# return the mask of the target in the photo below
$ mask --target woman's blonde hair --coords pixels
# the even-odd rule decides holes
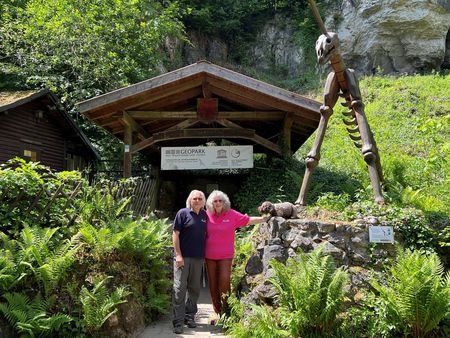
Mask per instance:
[[[210,193],[206,202],[206,208],[212,213],[216,212],[215,211],[213,205],[213,201],[217,199],[221,199],[223,202],[223,211],[227,211],[231,209],[231,204],[228,196],[224,192],[217,190],[215,190]]]

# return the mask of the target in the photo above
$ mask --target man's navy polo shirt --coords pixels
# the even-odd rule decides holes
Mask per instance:
[[[180,231],[179,237],[180,241],[180,249],[183,257],[204,257],[205,253],[206,226],[207,222],[207,215],[205,210],[203,209],[197,214],[189,208],[183,208],[178,211],[174,221],[173,230],[177,230]]]

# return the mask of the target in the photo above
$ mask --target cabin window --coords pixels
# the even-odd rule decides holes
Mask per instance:
[[[33,150],[29,150],[25,149],[23,152],[23,155],[25,159],[30,161],[37,162],[38,160],[38,152]]]
[[[67,154],[66,159],[66,170],[70,171],[73,170],[83,170],[86,166],[86,162],[83,157],[77,155],[71,154]]]

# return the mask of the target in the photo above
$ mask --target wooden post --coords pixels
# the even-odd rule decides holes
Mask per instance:
[[[283,122],[283,130],[282,137],[283,143],[282,148],[283,156],[290,156],[292,155],[291,146],[291,132],[293,121],[293,114],[291,113],[286,113],[286,115]]]
[[[132,155],[131,151],[132,139],[132,130],[130,126],[129,125],[125,125],[124,136],[124,151],[123,172],[123,178],[127,178],[131,177],[132,166],[131,165]]]

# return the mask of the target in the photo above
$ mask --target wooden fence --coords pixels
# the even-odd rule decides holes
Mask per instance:
[[[124,198],[131,197],[131,202],[127,205],[126,209],[132,211],[137,215],[144,215],[154,210],[156,206],[157,190],[157,180],[150,178],[135,178],[131,180],[121,181],[110,181],[108,188],[111,195],[117,200]]]
[[[78,182],[74,182],[70,185],[64,184],[51,188],[45,184],[41,186],[40,190],[36,193],[30,193],[21,189],[15,198],[11,199],[7,191],[0,191],[0,201],[3,205],[2,210],[4,214],[20,213],[22,219],[28,218],[31,221],[36,224],[40,223],[55,205],[61,213],[60,217],[64,219],[66,224],[69,225],[73,223],[77,216],[77,211],[75,206],[76,198],[80,198],[83,193],[83,181]],[[146,177],[141,177],[130,180],[110,181],[106,184],[98,182],[93,184],[94,190],[103,191],[104,195],[109,193],[116,201],[130,197],[130,203],[126,206],[125,210],[131,211],[136,215],[144,215],[154,210],[156,206],[158,189],[157,179]]]

